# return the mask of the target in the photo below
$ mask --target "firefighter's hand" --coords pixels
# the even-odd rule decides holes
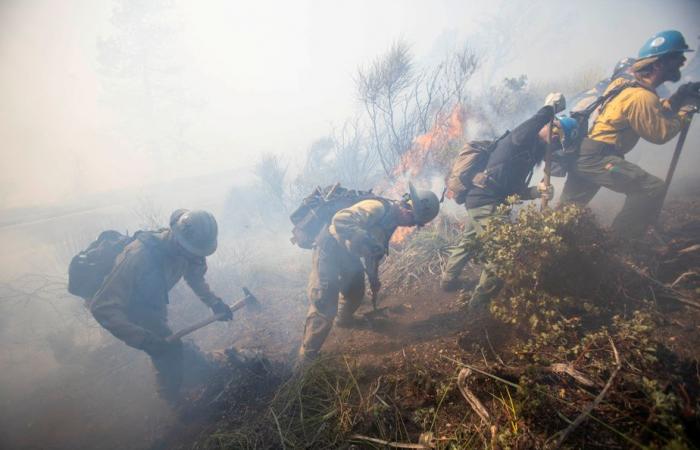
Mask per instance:
[[[677,89],[676,93],[683,98],[700,96],[700,82],[689,82],[682,85]]]
[[[677,112],[686,105],[696,105],[698,100],[700,97],[700,82],[688,82],[678,87],[675,93],[668,98],[669,105],[673,111]]]
[[[210,306],[212,310],[215,315],[222,315],[224,316],[218,320],[223,321],[229,321],[233,319],[233,314],[231,308],[220,299]]]
[[[538,184],[537,188],[540,198],[548,200],[548,201],[553,199],[554,197],[555,191],[553,185],[549,184],[549,185],[545,184],[543,180]]]
[[[564,95],[558,92],[554,92],[547,95],[544,105],[547,106],[552,106],[555,114],[563,111],[566,107],[566,101]]]

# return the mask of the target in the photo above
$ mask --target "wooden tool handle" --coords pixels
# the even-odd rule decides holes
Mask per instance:
[[[221,313],[210,317],[194,324],[179,331],[167,337],[165,341],[172,342],[185,336],[212,323],[223,319],[226,315],[225,313]],[[247,297],[230,306],[232,312],[236,311],[246,306],[248,298]]]

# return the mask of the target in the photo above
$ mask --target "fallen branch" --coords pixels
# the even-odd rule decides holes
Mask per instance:
[[[671,288],[675,288],[675,286],[686,279],[692,276],[696,276],[700,275],[698,272],[692,271],[688,271],[683,273],[679,276],[677,278],[670,286]]]
[[[696,244],[681,250],[677,252],[679,253],[677,254],[686,254],[693,253],[699,251],[700,251],[700,244]]]
[[[566,374],[570,376],[576,381],[585,386],[592,387],[596,384],[582,373],[574,368],[572,364],[562,363],[555,363],[548,366],[534,366],[522,367],[496,366],[492,367],[493,373],[487,373],[472,367],[468,367],[475,371],[491,377],[501,382],[506,382],[511,386],[520,389],[520,386],[509,381],[505,378],[518,379],[528,372],[535,372],[543,375],[547,373]]]
[[[679,292],[647,274],[641,269],[630,262],[620,259],[620,261],[623,265],[631,270],[646,281],[661,289],[665,299],[672,300],[697,309],[700,309],[700,303],[694,301],[686,298]]]
[[[609,339],[615,360],[616,366],[603,389],[589,406],[581,412],[581,414],[565,429],[559,433],[560,436],[554,448],[560,448],[563,443],[572,432],[584,421],[588,418],[590,414],[600,403],[606,395],[621,368],[621,361],[617,350],[611,337]]]
[[[395,448],[413,449],[428,450],[435,448],[434,446],[429,446],[421,443],[417,444],[410,443],[394,442],[363,435],[358,434],[354,434],[349,437],[350,440],[355,440],[374,443],[388,447]]]
[[[464,398],[485,423],[491,425],[491,418],[489,413],[479,399],[467,388],[466,383],[467,378],[472,374],[472,370],[466,367],[461,369],[458,376],[457,385]]]
[[[560,374],[567,374],[575,380],[585,386],[592,387],[596,384],[588,378],[583,374],[574,368],[571,364],[559,363],[553,363],[549,368],[549,370],[555,373]]]

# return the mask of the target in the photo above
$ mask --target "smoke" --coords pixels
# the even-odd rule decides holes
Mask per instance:
[[[549,90],[561,90],[569,97],[609,73],[618,59],[634,55],[649,34],[672,27],[683,32],[692,48],[698,48],[700,5],[694,0],[566,3],[552,1],[412,2],[278,2],[75,0],[62,1],[0,2],[0,193],[0,366],[0,396],[4,412],[0,417],[0,447],[19,447],[143,447],[151,445],[173,418],[156,395],[149,360],[141,353],[127,347],[97,326],[81,302],[63,291],[68,261],[105,229],[133,232],[144,227],[165,226],[171,210],[182,207],[211,210],[220,222],[220,249],[209,260],[208,280],[218,294],[232,303],[245,285],[270,304],[267,318],[242,315],[240,321],[206,328],[192,338],[206,350],[229,345],[262,345],[268,354],[285,355],[300,335],[306,306],[303,292],[311,254],[290,245],[288,213],[313,186],[332,177],[366,182],[369,189],[382,173],[366,169],[372,158],[357,161],[357,155],[364,155],[363,109],[357,97],[356,74],[399,39],[409,43],[416,70],[433,68],[465,43],[480,59],[479,68],[466,84],[469,116],[465,125],[469,139],[488,139],[516,125],[535,112]],[[188,325],[209,313],[184,286],[173,290],[170,317],[173,328]],[[628,156],[650,172],[664,178],[674,141],[661,146],[641,142]],[[681,192],[696,175],[700,138],[693,124],[670,194]],[[621,197],[603,189],[592,205],[606,221],[620,208]],[[276,176],[266,177],[258,172],[263,155],[274,155]],[[418,185],[441,191],[441,175],[428,170]],[[697,79],[698,57],[683,74]],[[512,103],[496,105],[491,100],[511,96]],[[519,92],[511,88],[519,79],[525,83]],[[554,180],[560,193],[563,180]]]

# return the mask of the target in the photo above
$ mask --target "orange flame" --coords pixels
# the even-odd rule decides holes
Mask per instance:
[[[435,152],[440,150],[455,140],[463,137],[466,118],[466,109],[461,105],[456,105],[445,120],[438,120],[430,131],[415,138],[410,150],[403,154],[399,163],[393,172],[394,178],[398,181],[384,191],[392,196],[400,197],[406,188],[405,178],[414,179],[419,178],[431,165]],[[413,231],[416,227],[399,227],[394,233],[391,240],[391,244],[398,244],[404,241]]]
[[[435,150],[440,150],[454,140],[462,137],[466,115],[464,108],[460,105],[456,105],[446,120],[438,120],[431,131],[415,138],[412,148],[403,155],[400,162],[394,171],[394,176],[408,175],[411,177],[418,177],[428,165],[430,158]]]

